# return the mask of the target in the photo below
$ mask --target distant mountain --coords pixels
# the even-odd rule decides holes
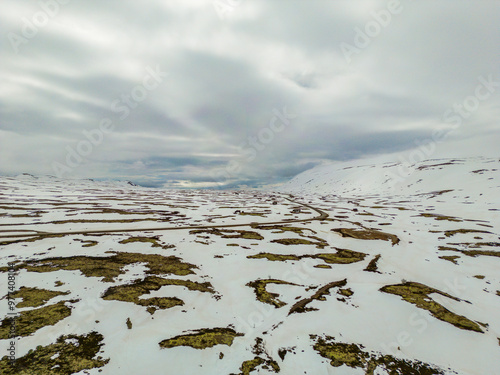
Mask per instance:
[[[76,178],[72,179],[60,178],[54,176],[48,175],[34,175],[27,173],[23,173],[13,177],[3,177],[6,179],[12,179],[26,182],[31,181],[37,183],[68,184],[66,185],[76,186],[100,188],[110,188],[114,187],[119,188],[131,188],[129,187],[141,188],[141,186],[134,183],[130,181],[118,180],[98,180],[87,178],[89,179],[80,179]]]

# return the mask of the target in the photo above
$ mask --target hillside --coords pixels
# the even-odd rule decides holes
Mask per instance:
[[[322,165],[304,172],[300,174],[278,189],[283,192],[296,192],[344,195],[416,195],[435,191],[452,190],[454,195],[466,197],[471,194],[477,199],[482,201],[490,200],[500,188],[500,159],[484,158],[466,158],[464,159],[434,159],[412,164],[407,164],[400,162],[393,162],[372,164],[364,161]],[[478,197],[482,195],[489,198],[484,200]]]

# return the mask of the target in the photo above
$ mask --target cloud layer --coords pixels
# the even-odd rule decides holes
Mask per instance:
[[[235,188],[241,186],[257,187],[279,183],[317,164],[331,160],[345,160],[412,150],[419,141],[430,139],[437,128],[451,130],[442,147],[458,157],[465,153],[495,154],[500,136],[500,75],[498,69],[500,3],[463,1],[366,1],[294,0],[280,1],[251,0],[115,1],[44,0],[29,3],[5,0],[0,18],[1,45],[0,78],[0,173],[62,174],[66,177],[114,178],[131,180],[149,186],[200,188],[209,187]],[[463,146],[454,150],[453,141]]]

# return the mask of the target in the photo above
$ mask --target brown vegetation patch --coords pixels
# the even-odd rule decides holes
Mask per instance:
[[[42,289],[27,287],[21,287],[20,289],[14,292],[9,294],[9,298],[15,299],[20,298],[23,300],[16,305],[16,308],[35,307],[39,307],[44,305],[48,301],[53,298],[58,296],[71,294],[69,292],[65,292],[53,291]]]
[[[340,228],[336,228],[331,231],[341,234],[342,237],[347,237],[359,239],[364,240],[380,240],[391,241],[393,246],[400,242],[400,239],[395,235],[383,232],[378,230],[372,229],[356,229]]]
[[[154,247],[160,247],[164,249],[168,249],[173,248],[176,246],[174,245],[166,245],[161,242],[159,236],[149,237],[135,236],[137,237],[131,237],[127,239],[125,239],[119,242],[120,244],[137,243],[149,243]]]
[[[422,213],[418,216],[422,217],[426,217],[433,218],[438,221],[444,221],[442,220],[453,222],[462,222],[463,220],[455,217],[438,214],[424,213]]]
[[[212,347],[218,345],[224,345],[231,346],[236,337],[244,336],[244,335],[235,331],[231,328],[215,328],[211,329],[202,329],[198,330],[193,333],[177,336],[163,341],[159,343],[161,348],[171,348],[179,346],[188,346],[197,349],[203,349]]]
[[[323,301],[326,300],[325,296],[330,294],[330,289],[335,288],[339,288],[343,287],[347,284],[347,280],[345,279],[340,281],[330,283],[320,288],[314,295],[309,298],[303,299],[294,304],[290,310],[288,315],[295,313],[302,313],[310,311],[315,311],[319,309],[313,308],[309,308],[306,306],[315,300]]]
[[[381,256],[382,255],[378,254],[370,261],[368,265],[364,270],[365,271],[377,273],[382,273],[378,271],[378,267],[377,263]]]
[[[280,373],[280,368],[277,362],[271,358],[264,348],[262,338],[257,338],[256,343],[251,352],[256,356],[252,360],[248,360],[243,362],[240,368],[241,373],[236,375],[248,375],[260,367],[265,370],[270,371],[277,373]],[[235,375],[234,373],[229,375]]]
[[[444,233],[446,237],[450,237],[456,234],[478,233],[491,234],[493,234],[491,232],[487,231],[472,229],[459,229],[457,230],[449,230],[444,232]]]
[[[154,276],[150,276],[142,280],[138,280],[130,284],[111,287],[105,291],[102,297],[105,300],[114,300],[126,302],[131,302],[138,305],[148,307],[147,311],[152,314],[158,309],[167,309],[172,307],[185,305],[183,301],[174,297],[157,297],[146,299],[141,298],[143,295],[150,294],[151,291],[156,291],[165,286],[182,286],[192,291],[206,292],[214,294],[215,292],[210,283],[199,283],[188,280],[170,279],[166,279]]]
[[[144,263],[148,269],[146,273],[151,275],[172,274],[182,276],[195,273],[191,270],[198,267],[191,264],[182,262],[180,258],[173,256],[166,257],[154,254],[128,253],[122,252],[109,257],[90,257],[84,256],[47,258],[39,260],[33,260],[15,264],[14,270],[26,269],[29,272],[52,272],[60,270],[66,270],[73,271],[78,270],[84,275],[88,277],[102,277],[104,282],[112,282],[118,276],[125,273],[125,267],[132,264],[140,263]],[[9,268],[3,267],[0,272],[7,272]]]
[[[438,258],[443,259],[449,261],[457,265],[458,264],[456,260],[456,259],[460,259],[460,256],[441,256]]]
[[[206,229],[192,230],[188,233],[193,234],[199,234],[203,233],[216,235],[222,238],[230,239],[239,238],[246,239],[261,240],[265,238],[258,233],[253,231],[237,230],[227,230],[215,228],[209,228],[211,229]]]
[[[24,356],[16,359],[13,364],[8,357],[3,357],[0,363],[0,372],[5,375],[30,375],[34,374],[47,375],[68,375],[95,368],[100,368],[106,365],[109,361],[109,359],[104,360],[101,356],[96,357],[104,344],[102,344],[104,337],[96,332],[92,332],[87,335],[78,336],[74,335],[62,336],[58,338],[56,342],[45,347],[39,346],[35,350],[31,350]]]
[[[285,306],[287,304],[285,302],[281,301],[276,297],[280,296],[278,294],[269,292],[266,288],[268,284],[278,284],[298,286],[297,284],[275,279],[259,279],[261,280],[251,281],[245,285],[253,288],[257,298],[261,302],[266,303],[274,306],[278,308]]]
[[[60,321],[71,315],[71,309],[65,305],[66,300],[59,303],[31,310],[22,311],[17,318],[14,319],[15,323],[15,337],[21,337],[28,336],[44,327],[54,325]],[[0,339],[6,339],[11,338],[11,329],[13,325],[13,318],[5,318],[0,325]]]
[[[303,255],[283,254],[261,253],[251,256],[247,256],[248,259],[266,259],[270,261],[289,261],[287,260],[297,261],[306,258],[316,259],[320,259],[329,264],[348,264],[358,262],[364,260],[366,254],[345,249],[335,249],[338,251],[335,253],[325,253],[310,255],[312,254]]]
[[[427,310],[435,317],[440,320],[451,324],[458,328],[483,333],[483,332],[479,325],[463,316],[453,313],[440,304],[434,301],[429,295],[434,293],[460,302],[461,300],[448,294],[422,284],[414,282],[406,282],[398,285],[390,285],[382,287],[380,291],[391,294],[397,295],[407,302],[413,304],[419,308]]]
[[[352,368],[360,368],[364,370],[366,375],[373,375],[378,368],[387,373],[393,375],[401,374],[408,375],[442,375],[445,373],[440,369],[435,367],[418,361],[414,361],[399,359],[392,356],[373,352],[371,353],[363,351],[364,347],[360,345],[335,342],[335,338],[327,336],[319,337],[315,335],[311,335],[311,339],[315,340],[314,349],[324,358],[330,360],[330,365],[334,367],[339,367],[345,365]]]
[[[316,245],[317,248],[321,248],[321,249],[329,245],[326,241],[319,239],[320,241],[315,242],[301,238],[286,238],[284,239],[277,239],[270,241],[273,243],[278,243],[284,245]]]

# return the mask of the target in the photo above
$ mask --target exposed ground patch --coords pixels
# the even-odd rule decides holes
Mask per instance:
[[[119,242],[120,244],[139,243],[149,243],[154,247],[159,247],[165,249],[173,248],[176,246],[172,245],[166,245],[162,243],[161,242],[159,238],[161,238],[159,236],[149,237],[145,237],[138,236],[134,237],[131,237],[127,239],[125,239]]]
[[[209,228],[211,229],[206,229],[192,230],[188,233],[193,234],[209,234],[216,235],[222,238],[230,239],[239,238],[246,239],[261,240],[265,238],[258,233],[253,231],[237,230],[229,230],[214,228]]]
[[[265,279],[261,280],[250,282],[245,285],[253,288],[257,298],[261,302],[266,303],[274,306],[278,308],[285,306],[287,304],[285,302],[281,301],[277,298],[279,295],[275,293],[270,293],[266,288],[268,284],[280,284],[298,286],[297,284],[275,279]]]
[[[278,373],[280,372],[280,368],[277,362],[271,358],[264,348],[262,338],[257,338],[255,346],[252,348],[252,352],[255,356],[252,360],[248,360],[243,362],[240,368],[241,373],[237,374],[229,374],[232,375],[248,375],[258,369],[261,368],[268,371]]]
[[[9,297],[15,299],[21,298],[23,300],[16,305],[17,308],[34,307],[39,307],[43,305],[48,301],[54,297],[63,295],[67,295],[71,292],[66,292],[52,291],[44,289],[33,288],[29,287],[21,287],[20,289],[14,292],[9,294]]]
[[[378,271],[378,264],[377,266],[378,260],[382,257],[380,256],[382,255],[378,254],[370,261],[368,265],[364,270],[365,271],[377,273],[381,273],[382,272]]]
[[[307,240],[303,238],[293,238],[277,239],[270,241],[273,243],[278,243],[284,245],[316,245],[316,247],[322,249],[327,246],[329,246],[327,242],[319,238],[315,237],[308,237],[318,240],[315,242],[316,241]]]
[[[479,250],[464,250],[460,252],[462,253],[469,256],[474,257],[482,255],[485,256],[489,256],[500,257],[500,252],[495,251]]]
[[[92,332],[87,335],[79,336],[74,335],[62,336],[57,339],[56,343],[44,347],[38,346],[35,350],[31,350],[24,356],[16,359],[13,365],[7,357],[3,357],[0,363],[0,372],[5,375],[29,375],[33,374],[66,375],[73,374],[85,370],[104,367],[109,361],[109,359],[104,360],[101,356],[96,357],[102,346],[103,336],[97,332]]]
[[[311,254],[303,255],[283,254],[263,253],[255,254],[257,255],[247,256],[247,258],[252,259],[266,259],[270,261],[297,261],[306,258],[316,259],[320,259],[329,264],[348,264],[358,262],[364,260],[367,254],[362,253],[349,250],[345,249],[337,249],[336,253],[325,253],[310,255]]]
[[[21,337],[28,336],[44,327],[54,325],[60,321],[71,315],[71,309],[65,305],[66,300],[59,303],[36,309],[20,312],[18,317],[15,321],[15,337]],[[0,339],[8,339],[10,336],[10,331],[13,323],[11,318],[5,318],[0,325]]]
[[[146,299],[141,298],[141,297],[159,289],[164,286],[172,285],[183,286],[190,290],[211,293],[215,293],[210,283],[199,283],[188,280],[167,279],[151,276],[143,280],[139,280],[129,284],[111,287],[105,291],[102,297],[105,300],[114,300],[126,302],[131,302],[138,305],[147,307],[148,312],[153,313],[158,309],[167,309],[172,307],[185,305],[183,301],[174,297],[157,297]]]
[[[61,270],[68,270],[73,271],[78,270],[84,275],[88,277],[102,277],[104,282],[113,282],[116,277],[125,273],[124,268],[128,265],[139,263],[144,263],[148,269],[146,273],[151,275],[172,274],[182,276],[195,273],[191,270],[198,267],[191,264],[182,262],[178,257],[172,256],[165,257],[160,255],[152,254],[130,253],[121,252],[109,257],[95,257],[79,256],[63,258],[63,257],[41,259],[16,264],[13,268],[17,271],[23,269],[29,272],[51,272]],[[0,272],[7,272],[8,268],[2,267]]]
[[[166,220],[164,220],[149,218],[144,219],[99,219],[101,220],[95,219],[83,219],[63,220],[47,222],[42,223],[38,223],[39,225],[54,224],[58,225],[65,224],[89,224],[108,223],[112,224],[117,223],[125,223],[150,222],[162,222]]]
[[[302,313],[310,311],[316,311],[319,309],[307,307],[307,305],[315,300],[322,301],[326,301],[326,295],[330,295],[330,289],[335,288],[339,288],[343,287],[347,284],[347,280],[345,279],[340,281],[330,283],[320,288],[314,295],[309,298],[303,299],[294,304],[290,310],[288,315],[295,313]],[[351,292],[349,296],[353,294]]]
[[[325,264],[317,264],[319,265],[315,265],[314,268],[325,269],[329,269],[333,268],[329,265]]]
[[[360,229],[338,228],[335,229],[330,229],[334,232],[339,233],[343,237],[347,237],[359,239],[364,240],[380,240],[391,241],[393,246],[400,242],[400,239],[395,235],[383,232],[373,229]]]
[[[461,300],[448,294],[422,284],[414,282],[406,282],[401,284],[384,286],[379,290],[383,292],[400,296],[405,301],[415,305],[416,307],[427,310],[435,317],[440,320],[451,324],[458,328],[483,333],[483,331],[478,324],[461,315],[458,315],[450,311],[443,306],[432,299],[429,295],[435,293],[445,297],[450,298],[456,301],[461,301]]]
[[[427,193],[416,194],[418,195],[416,196],[422,196],[429,195],[430,197],[431,198],[439,196],[443,194],[444,194],[455,191],[451,189],[445,189],[447,190],[434,191]]]
[[[445,215],[428,213],[422,213],[418,216],[423,217],[434,218],[435,220],[440,221],[460,222],[463,222],[463,219],[462,219],[455,217]]]
[[[475,233],[492,234],[491,232],[487,231],[472,229],[459,229],[457,230],[449,230],[444,232],[444,233],[446,237],[450,237],[456,234],[462,234]]]
[[[399,374],[410,375],[441,375],[445,373],[442,370],[436,367],[417,361],[411,361],[396,358],[390,355],[385,355],[378,353],[363,351],[364,347],[360,345],[335,342],[335,338],[327,336],[323,337],[319,337],[315,335],[311,335],[311,339],[315,341],[313,348],[324,358],[330,360],[330,365],[334,367],[339,367],[345,365],[352,368],[359,368],[364,370],[366,375],[373,375],[377,369],[384,370],[388,373],[395,375]]]
[[[474,248],[493,247],[500,247],[500,243],[498,242],[478,242],[476,243],[449,243],[452,245],[460,245],[465,246],[468,248]]]
[[[441,251],[454,251],[472,257],[483,256],[487,256],[500,257],[500,251],[486,250],[461,250],[457,248],[448,246],[440,246],[437,248]],[[465,246],[474,248],[475,247],[479,247],[474,244],[472,244],[462,243],[464,244],[456,243],[455,243],[451,245],[462,246],[460,245]]]
[[[260,253],[255,255],[249,256],[246,257],[249,259],[266,259],[270,261],[287,261],[289,260],[294,261],[298,261],[304,257],[304,256],[295,255],[289,254],[280,254],[264,253]]]
[[[261,358],[256,356],[254,359],[245,361],[242,364],[240,368],[241,373],[237,375],[248,375],[258,369],[258,367],[264,364],[265,364],[265,360]],[[230,374],[233,375],[235,374]]]
[[[59,238],[64,237],[64,235],[58,234],[38,234],[40,235],[35,235],[26,239],[16,240],[4,241],[0,241],[0,246],[4,246],[12,244],[23,243],[29,243],[38,241],[49,238]]]
[[[303,232],[306,231],[311,232],[315,234],[316,234],[316,232],[310,229],[306,228],[302,228],[283,225],[255,225],[251,227],[253,228],[261,230],[272,230],[276,231],[273,233],[281,233],[292,232],[296,233],[300,235],[307,235]]]
[[[82,247],[91,247],[96,246],[100,243],[99,242],[91,240],[87,240],[75,239],[75,241],[81,242],[83,244]]]
[[[266,213],[252,212],[244,212],[244,211],[239,213],[240,216],[254,216],[265,217]]]
[[[443,259],[449,261],[457,265],[458,264],[456,260],[461,258],[459,257],[461,256],[441,256],[438,258]]]
[[[171,348],[181,346],[188,346],[197,349],[203,349],[212,347],[218,345],[224,345],[231,346],[236,337],[245,336],[242,334],[237,332],[231,328],[215,328],[211,329],[204,329],[198,330],[193,333],[177,336],[163,341],[159,343],[161,348]]]

